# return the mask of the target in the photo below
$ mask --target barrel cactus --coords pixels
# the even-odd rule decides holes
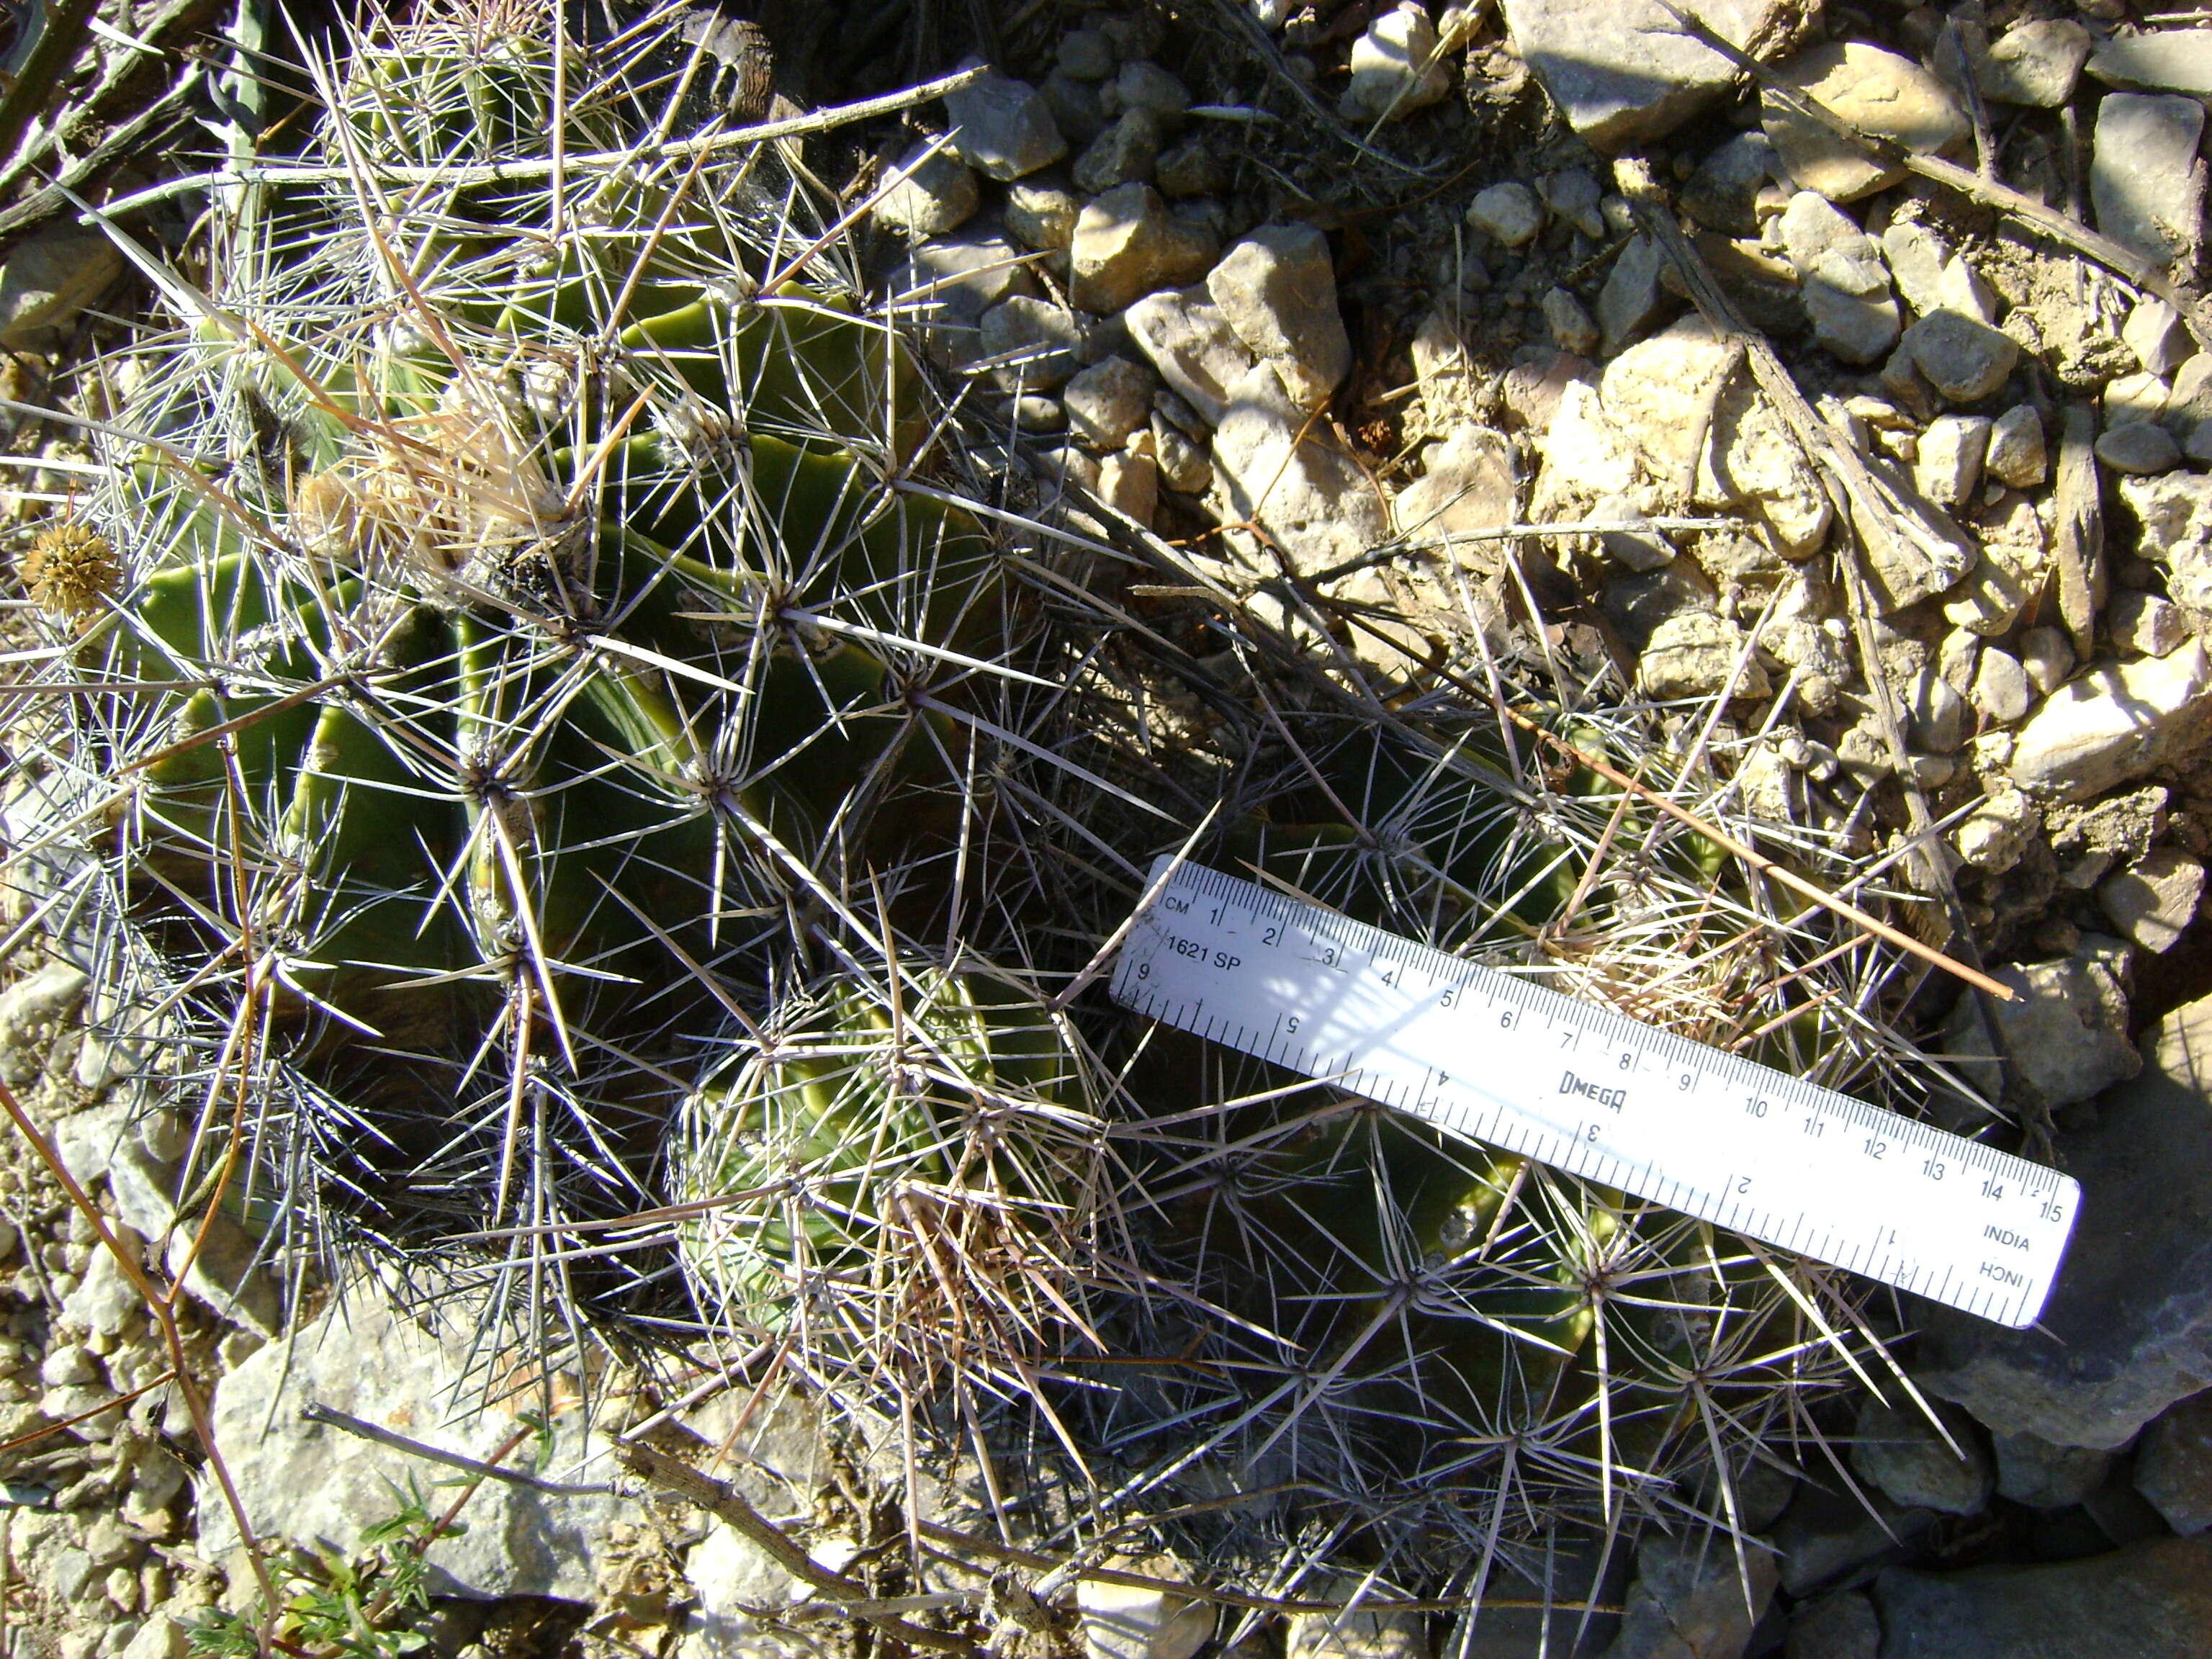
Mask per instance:
[[[1121,1350],[1177,1356],[1135,1389],[1124,1380],[1114,1425],[1133,1490],[1236,1500],[1204,1547],[1261,1564],[1328,1528],[1340,1553],[1405,1583],[1474,1589],[1487,1569],[1541,1562],[1545,1551],[1603,1541],[1654,1516],[1729,1526],[1760,1449],[1850,1375],[1846,1343],[1828,1344],[1802,1310],[1825,1299],[1836,1328],[1851,1328],[1834,1290],[1719,1230],[1169,1031],[1152,1030],[1132,1065],[1132,1091],[1155,1115],[1122,1132],[1138,1170],[1143,1260],[1188,1287],[1190,1300],[1126,1310],[1108,1340]],[[1864,1054],[1847,1017],[1772,1021],[1773,939],[1715,849],[1588,767],[1480,716],[1436,702],[1382,720],[1282,717],[1272,775],[1218,852],[1221,866],[1475,959],[1536,971],[1560,988],[1838,1082]],[[1559,725],[1575,748],[1662,784],[1673,769],[1634,714]]]
[[[659,1200],[669,1127],[737,1008],[944,921],[961,853],[988,812],[996,698],[1036,627],[999,550],[926,453],[931,398],[896,327],[860,294],[843,232],[771,147],[718,142],[728,115],[695,99],[678,18],[556,64],[544,15],[457,4],[362,28],[334,70],[311,155],[234,201],[203,286],[163,273],[171,325],[139,342],[128,402],[102,434],[103,478],[73,523],[44,537],[23,573],[61,639],[56,675],[115,689],[75,702],[61,755],[106,823],[115,924],[155,948],[173,988],[234,1034],[219,1064],[257,1073],[246,1206],[262,1224],[329,1197],[387,1241],[624,1213]],[[1001,1003],[963,1004],[990,1054]]]
[[[454,4],[362,29],[329,76],[312,155],[231,198],[203,278],[161,273],[169,325],[139,343],[135,390],[102,433],[102,483],[23,568],[67,682],[58,830],[94,824],[111,927],[193,1021],[175,1049],[204,1079],[201,1176],[242,1136],[246,1173],[228,1202],[267,1229],[320,1199],[404,1253],[458,1232],[490,1236],[518,1290],[613,1315],[688,1284],[694,1332],[768,1340],[814,1378],[961,1379],[1048,1405],[1052,1434],[1130,1504],[1185,1480],[1264,1578],[1292,1534],[1467,1590],[1493,1549],[1682,1501],[1669,1480],[1702,1461],[1731,1472],[1832,1367],[1765,1261],[1710,1230],[1163,1033],[1133,1034],[1098,1000],[1056,995],[1123,915],[1161,815],[1125,811],[1140,796],[1199,821],[1223,778],[1255,779],[1207,855],[1447,949],[1496,952],[1698,1036],[1843,1054],[1832,1031],[1765,1018],[1771,939],[1706,851],[1591,773],[1474,725],[1461,702],[1416,697],[1333,725],[1305,685],[1258,720],[1249,685],[1207,684],[1211,714],[1248,728],[1163,782],[1155,746],[1206,750],[1159,689],[1253,620],[1233,611],[1133,667],[1088,639],[1054,659],[1046,621],[980,514],[943,488],[945,418],[888,311],[866,301],[845,216],[779,151],[726,137],[696,46],[673,21],[563,49],[534,9]],[[1078,741],[1125,792],[1049,754],[1005,708],[1020,685],[1096,712],[1101,675],[1140,688]],[[633,1269],[569,1227],[643,1211],[675,1249]],[[1028,903],[990,887],[1006,817],[1047,836]],[[1650,735],[1587,727],[1576,742],[1649,761]],[[1044,782],[1009,813],[994,784],[1024,765]]]
[[[1097,1125],[1084,1104],[1098,1092],[1068,1024],[1021,978],[969,964],[953,973],[933,968],[861,976],[845,970],[781,999],[758,1029],[734,1036],[731,1051],[687,1102],[672,1163],[674,1198],[686,1208],[683,1253],[708,1306],[724,1309],[743,1326],[789,1335],[817,1364],[899,1364],[911,1384],[956,1359],[969,1366],[970,1383],[1012,1357],[1045,1352],[1064,1310],[1050,1287],[1070,1282],[1079,1266]]]

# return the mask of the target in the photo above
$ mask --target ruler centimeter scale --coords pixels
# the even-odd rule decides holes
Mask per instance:
[[[1528,1158],[1759,1240],[2017,1328],[2034,1322],[2052,1285],[2081,1198],[2074,1178],[1712,1048],[1203,867],[1162,858],[1152,866],[1149,903],[1130,928],[1117,959],[1111,994],[1129,1009]]]

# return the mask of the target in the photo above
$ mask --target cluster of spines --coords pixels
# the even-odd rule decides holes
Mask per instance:
[[[784,222],[807,192],[726,195],[744,167],[637,155],[567,180],[535,168],[548,123],[577,155],[678,131],[629,99],[620,64],[681,47],[635,35],[556,96],[552,56],[514,35],[385,24],[326,72],[328,153],[350,176],[268,203],[234,287],[176,296],[181,320],[92,513],[131,572],[51,590],[106,671],[206,681],[161,720],[92,708],[81,760],[149,775],[120,816],[153,880],[168,973],[240,992],[229,1027],[293,1018],[289,1044],[253,1044],[264,1085],[292,1118],[257,1144],[266,1217],[331,1193],[402,1250],[457,1231],[493,1235],[502,1285],[540,1333],[568,1306],[655,1310],[653,1273],[562,1229],[669,1202],[710,1334],[786,1332],[819,1377],[984,1378],[1010,1397],[1048,1354],[1136,1495],[1201,1462],[1294,1487],[1376,1541],[1438,1561],[1557,1522],[1665,1508],[1684,1468],[1737,1455],[1825,1380],[1765,1261],[1734,1242],[1562,1178],[1451,1147],[1356,1105],[1261,1077],[1184,1060],[1155,1091],[1143,1057],[1102,1068],[1035,974],[981,966],[957,922],[1024,963],[1021,938],[1110,932],[1112,837],[1159,833],[1093,781],[1107,770],[1163,801],[1221,768],[1152,776],[1149,757],[1079,732],[1096,772],[1004,746],[1033,680],[1003,672],[1035,625],[973,526],[898,484],[926,428],[914,368],[889,325],[854,312],[843,243]],[[1753,924],[1678,832],[1480,721],[1422,704],[1351,724],[1271,710],[1277,772],[1244,783],[1214,854],[1437,944],[1510,952],[1583,988],[1658,997],[1711,1036],[1742,1027],[1732,999],[1768,972]],[[1054,1035],[1049,1079],[972,1040],[975,1020]],[[1124,1062],[1137,1100],[1103,1164],[1096,1108]],[[1037,892],[1094,901],[1041,919],[986,881],[1002,868]],[[1586,746],[1648,746],[1627,724],[1568,728]],[[1125,1175],[1110,1237],[1092,1228],[1103,1174]],[[263,947],[251,970],[223,963],[244,937]],[[1076,1308],[1078,1282],[1130,1294]],[[145,878],[115,907],[147,922]]]

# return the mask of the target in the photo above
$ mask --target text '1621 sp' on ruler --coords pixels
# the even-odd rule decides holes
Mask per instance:
[[[1716,1049],[1208,869],[1163,859],[1153,867],[1150,902],[1131,927],[1117,959],[1111,994],[1127,1008],[1480,1140],[1796,1254],[1814,1258],[2011,1327],[2032,1324],[2051,1288],[2080,1199],[2072,1177]]]

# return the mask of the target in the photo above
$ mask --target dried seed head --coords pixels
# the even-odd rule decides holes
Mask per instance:
[[[44,610],[64,616],[82,625],[100,615],[106,602],[120,590],[123,573],[111,541],[72,520],[52,526],[40,533],[20,561],[21,575],[33,599]]]

